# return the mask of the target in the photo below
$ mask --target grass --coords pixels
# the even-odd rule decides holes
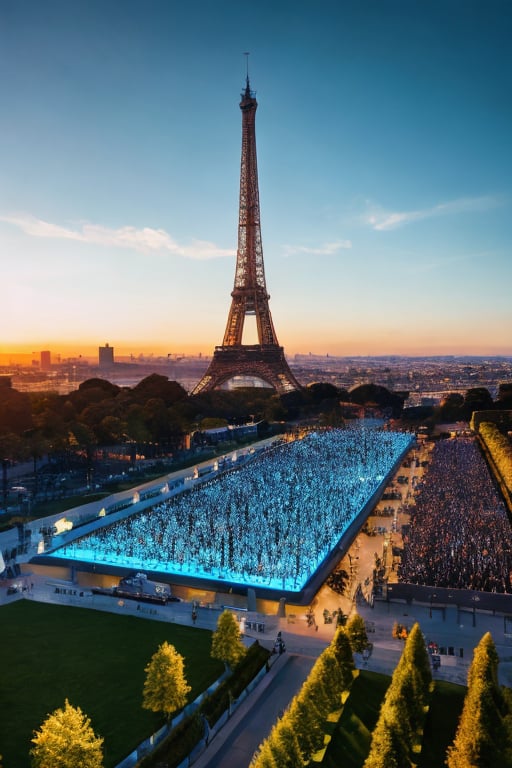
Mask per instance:
[[[359,675],[354,681],[351,692],[327,750],[321,768],[362,768],[369,751],[371,740],[371,734],[376,724],[381,703],[391,680],[388,676],[361,670]],[[437,680],[424,730],[422,750],[418,758],[418,768],[444,768],[447,747],[453,740],[466,691],[465,687]]]
[[[30,768],[29,753],[33,731],[39,728],[49,714],[63,705],[66,698],[87,715],[96,734],[104,738],[105,768],[116,765],[142,741],[163,724],[163,718],[142,708],[142,689],[145,677],[144,669],[158,646],[166,639],[185,657],[185,673],[192,690],[189,696],[190,701],[223,673],[223,664],[210,658],[211,633],[206,630],[76,608],[55,606],[23,600],[1,607],[3,660],[0,681],[0,752],[3,756],[3,768]]]
[[[359,675],[355,678],[337,726],[334,731],[322,764],[322,768],[337,768],[341,765],[345,768],[361,768],[368,753],[370,745],[372,732],[377,720],[381,703],[391,680],[389,676],[362,670]]]
[[[467,688],[442,681],[436,681],[435,687],[425,725],[424,730],[422,751],[418,761],[418,768],[443,768],[446,755],[447,748],[453,741]]]

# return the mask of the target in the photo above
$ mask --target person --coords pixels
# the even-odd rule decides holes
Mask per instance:
[[[195,608],[193,608],[192,611],[192,620],[194,625],[195,625],[197,618],[197,612]]]

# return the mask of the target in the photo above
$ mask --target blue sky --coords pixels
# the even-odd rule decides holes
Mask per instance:
[[[48,349],[68,355],[85,353],[108,341],[118,352],[210,352],[222,341],[233,285],[236,249],[241,135],[240,95],[245,79],[245,51],[249,51],[249,75],[259,103],[256,122],[263,246],[271,310],[279,340],[288,352],[344,354],[512,354],[512,45],[512,5],[509,1],[313,0],[241,2],[214,0],[102,0],[0,0],[0,238],[2,285],[0,352]]]

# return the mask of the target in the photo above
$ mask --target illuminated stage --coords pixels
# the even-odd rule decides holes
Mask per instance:
[[[112,523],[108,516],[96,521],[85,530],[66,534],[66,542],[46,554],[33,559],[34,563],[72,568],[74,572],[119,575],[141,570],[171,584],[213,591],[246,594],[250,588],[258,597],[273,600],[283,597],[294,604],[307,603],[342,556],[374,507],[399,462],[414,442],[414,435],[360,427],[309,434],[304,439],[270,448],[239,468],[213,474],[197,486],[139,510],[133,509]]]

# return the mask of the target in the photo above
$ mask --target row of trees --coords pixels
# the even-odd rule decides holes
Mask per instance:
[[[80,384],[77,390],[65,395],[53,392],[23,393],[12,388],[8,381],[0,382],[0,449],[2,456],[18,460],[49,452],[65,454],[77,450],[85,451],[97,446],[131,443],[138,445],[157,445],[165,452],[176,450],[182,443],[183,435],[197,429],[229,423],[243,423],[252,417],[257,421],[273,422],[317,415],[326,423],[344,421],[340,402],[375,405],[399,414],[407,393],[396,394],[376,385],[362,385],[349,393],[330,384],[313,384],[301,391],[280,396],[268,388],[249,388],[231,391],[214,391],[190,397],[182,386],[162,375],[152,374],[131,388],[122,387],[101,379],[90,379]]]
[[[510,440],[507,436],[503,435],[495,424],[487,422],[482,422],[479,426],[479,434],[486,446],[510,494],[512,494],[512,444]]]
[[[453,392],[446,395],[437,406],[419,406],[407,409],[403,415],[409,420],[421,421],[428,425],[461,421],[469,421],[475,411],[505,410],[512,409],[512,383],[503,383],[499,385],[497,398],[494,402],[488,389],[484,387],[476,387],[468,389],[464,395],[457,392]]]
[[[251,764],[251,768],[298,768],[309,763],[312,757],[324,747],[327,721],[338,715],[347,696],[355,673],[353,652],[362,652],[368,645],[364,620],[355,613],[344,628],[338,628],[331,643],[318,658],[302,688],[259,749]],[[498,684],[498,656],[490,633],[486,633],[477,646],[468,674],[467,691],[455,738],[447,752],[446,765],[452,768],[512,768],[512,691]],[[419,625],[415,624],[408,636],[403,652],[383,701],[364,768],[413,768],[421,749],[423,728],[433,687],[430,661]],[[53,712],[34,735],[31,755],[33,768],[103,768],[103,739],[94,733],[89,718],[66,699],[64,707]],[[186,681],[183,658],[172,645],[164,641],[147,664],[143,695],[143,707],[162,713],[169,720],[174,712],[185,706],[190,689]],[[212,641],[212,656],[221,660],[228,666],[236,665],[247,652],[241,640],[237,621],[228,610],[220,616]]]
[[[512,764],[512,691],[498,684],[498,655],[490,633],[486,633],[477,645],[468,674],[467,690],[461,715],[453,743],[448,747],[446,763],[449,768],[510,768]],[[422,744],[423,728],[433,687],[430,663],[424,640],[419,625],[415,624],[406,640],[403,652],[381,706],[378,719],[372,735],[370,750],[363,768],[413,768]]]
[[[103,768],[103,739],[94,733],[90,720],[78,707],[73,707],[66,698],[64,707],[56,710],[49,715],[32,739],[31,759],[33,768]],[[162,713],[169,722],[174,713],[184,707],[191,689],[186,680],[184,658],[173,646],[166,641],[158,647],[145,669],[146,677],[143,688],[143,708]],[[229,668],[237,664],[247,652],[242,642],[238,624],[232,613],[226,610],[220,615],[216,629],[212,636],[211,657],[220,660]]]
[[[318,658],[300,691],[294,698],[287,710],[274,726],[269,736],[261,745],[251,764],[251,768],[297,768],[308,763],[312,755],[324,747],[326,724],[330,715],[341,710],[344,698],[353,680],[355,666],[352,652],[362,652],[368,643],[364,621],[358,614],[354,614],[347,624],[346,628],[338,628],[331,643]]]
[[[90,379],[80,384],[76,391],[63,395],[52,392],[22,393],[12,388],[8,381],[0,382],[0,451],[2,456],[18,460],[40,457],[48,452],[64,456],[78,452],[87,453],[100,446],[128,443],[134,446],[156,446],[161,453],[175,452],[182,444],[184,435],[194,430],[229,423],[242,423],[250,418],[270,422],[313,417],[325,425],[340,426],[347,415],[343,403],[374,407],[395,418],[401,417],[407,392],[392,392],[380,385],[365,384],[348,391],[328,383],[314,383],[300,391],[280,396],[268,388],[248,388],[231,391],[214,391],[190,397],[181,385],[158,374],[152,374],[131,388],[121,387],[103,379]],[[448,395],[438,408],[407,409],[408,418],[428,418],[433,421],[468,420],[473,411],[512,407],[512,385],[502,384],[495,404],[487,388],[475,388],[468,390],[465,396],[455,393]]]

